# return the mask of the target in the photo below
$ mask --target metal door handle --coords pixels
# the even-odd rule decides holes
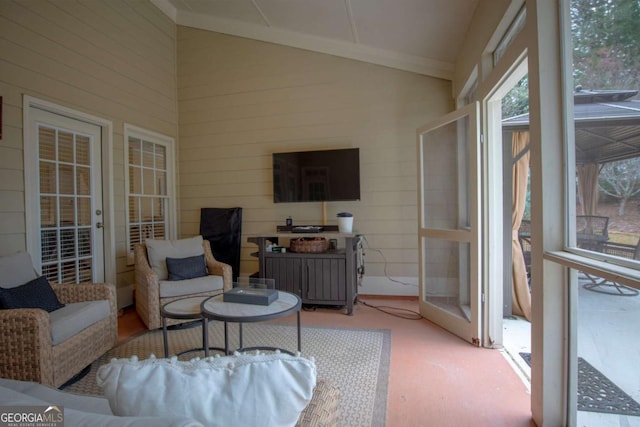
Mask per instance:
[[[96,225],[97,228],[100,229],[104,227],[102,222],[97,222]]]

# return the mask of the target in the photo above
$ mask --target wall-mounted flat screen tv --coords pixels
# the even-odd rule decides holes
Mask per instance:
[[[360,181],[359,152],[358,148],[328,150],[273,153],[273,182],[274,202],[278,203],[289,202],[341,201],[360,200]]]

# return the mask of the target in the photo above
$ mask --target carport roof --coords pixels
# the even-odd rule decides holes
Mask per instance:
[[[603,163],[640,156],[640,101],[628,99],[638,94],[638,90],[612,91],[590,91],[580,90],[574,94],[575,139],[576,143],[576,163],[580,164],[591,163]],[[529,130],[529,115],[525,114],[503,120],[503,131]]]

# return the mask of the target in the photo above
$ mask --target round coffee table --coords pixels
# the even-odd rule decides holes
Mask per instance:
[[[223,294],[209,297],[202,302],[201,308],[201,312],[204,318],[224,321],[225,353],[230,355],[228,335],[228,322],[239,323],[239,348],[234,351],[264,350],[273,351],[279,350],[286,353],[294,355],[291,351],[274,347],[265,346],[243,347],[242,327],[242,323],[260,322],[287,316],[295,312],[297,315],[297,335],[298,345],[297,350],[301,352],[301,335],[300,312],[302,304],[301,298],[294,294],[283,291],[278,291],[278,299],[268,305],[259,305],[227,302],[223,301]]]
[[[209,298],[209,296],[197,296],[193,297],[187,297],[168,302],[161,307],[161,311],[163,334],[163,341],[165,358],[169,357],[167,327],[167,319],[189,319],[202,321],[202,347],[185,350],[177,354],[179,356],[186,353],[194,351],[204,351],[205,357],[209,356],[209,350],[225,351],[224,349],[215,347],[209,347],[208,342],[208,318],[202,315],[201,306],[203,302]]]

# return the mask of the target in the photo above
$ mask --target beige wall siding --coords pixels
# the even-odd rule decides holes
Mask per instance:
[[[385,279],[383,257],[388,261],[387,271],[392,277],[418,278],[417,223],[416,128],[453,109],[450,82],[338,57],[178,26],[178,90],[180,125],[179,157],[181,208],[181,231],[184,236],[198,234],[200,207],[243,207],[243,242],[241,273],[245,275],[257,271],[257,261],[249,254],[257,248],[246,242],[248,236],[274,232],[277,224],[284,224],[286,216],[292,216],[295,224],[321,224],[322,208],[320,203],[273,204],[271,157],[272,152],[351,147],[360,147],[361,179],[361,202],[328,202],[328,224],[337,224],[336,213],[342,211],[353,212],[355,231],[365,234],[370,248],[382,251],[368,250],[364,293],[376,291],[376,287],[392,288],[393,284]],[[417,294],[417,288],[410,286],[407,292]]]
[[[173,137],[177,135],[176,68],[175,59],[176,25],[148,1],[102,0],[31,0],[19,1],[1,0],[0,5],[0,93],[3,97],[3,135],[0,148],[0,255],[26,249],[22,124],[22,95],[29,95],[108,120],[113,122],[113,156],[117,281],[120,287],[132,282],[131,268],[125,265],[125,206],[123,126],[125,122]]]

